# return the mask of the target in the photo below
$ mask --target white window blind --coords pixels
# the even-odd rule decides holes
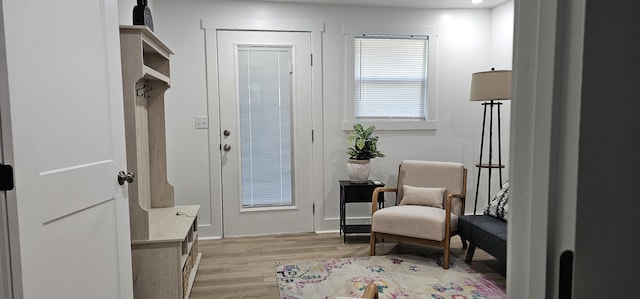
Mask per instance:
[[[291,76],[289,72],[289,64],[291,60],[291,47],[238,47],[238,86],[239,98],[242,188],[242,207],[246,208],[293,205],[292,193],[291,102]]]
[[[414,119],[425,120],[427,115],[427,80],[429,40],[427,36],[379,36],[363,35],[354,37],[354,118],[359,119]]]

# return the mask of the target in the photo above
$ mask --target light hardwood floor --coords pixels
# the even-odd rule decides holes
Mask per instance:
[[[344,245],[338,233],[316,234],[307,234],[281,235],[256,237],[226,238],[220,240],[199,240],[199,248],[202,253],[202,258],[190,299],[219,298],[279,298],[274,266],[274,262],[281,261],[341,257],[367,256],[369,252],[369,241],[367,235],[348,235],[348,244]],[[485,274],[499,285],[505,287],[505,265],[481,250],[477,249],[471,267],[477,271]],[[392,243],[378,244],[377,254],[396,253],[405,253],[427,255],[442,252],[440,248]],[[452,240],[451,254],[462,263],[467,249],[462,249],[460,238],[456,236]]]

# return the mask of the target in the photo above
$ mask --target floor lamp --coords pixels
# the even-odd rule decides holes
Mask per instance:
[[[502,164],[501,149],[500,112],[501,100],[507,100],[511,99],[511,70],[496,70],[492,69],[491,71],[473,73],[472,78],[470,96],[470,101],[483,101],[484,111],[479,162],[476,166],[478,170],[474,207],[474,215],[476,212],[481,173],[483,169],[488,169],[488,204],[491,197],[491,177],[492,169],[497,168],[499,172],[500,186],[502,186],[502,169],[505,166]],[[493,160],[493,116],[494,107],[497,111],[497,119],[498,163],[494,165]],[[487,118],[487,110],[489,110],[489,141],[488,163],[483,163],[483,151],[485,135],[485,130]]]

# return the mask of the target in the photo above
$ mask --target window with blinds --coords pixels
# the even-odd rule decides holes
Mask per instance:
[[[354,119],[387,119],[426,120],[427,116],[428,75],[428,66],[429,40],[428,36],[389,36],[362,35],[354,37]]]

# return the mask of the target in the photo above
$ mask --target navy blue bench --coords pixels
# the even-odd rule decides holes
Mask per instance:
[[[501,219],[487,215],[464,215],[459,218],[458,223],[458,234],[465,240],[469,241],[469,246],[465,260],[466,263],[471,263],[475,249],[477,247],[487,252],[502,262],[506,263],[507,249],[507,222]]]

